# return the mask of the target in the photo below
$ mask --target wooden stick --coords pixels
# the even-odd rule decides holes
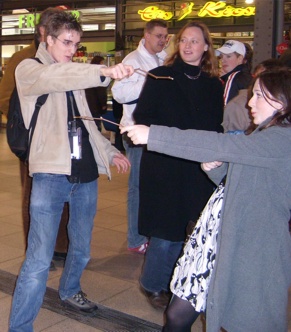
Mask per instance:
[[[80,119],[92,121],[96,120],[105,121],[115,125],[119,127],[120,127],[120,124],[117,123],[106,119],[102,117],[99,118],[86,116],[74,116],[74,118],[78,118]]]
[[[141,74],[138,72],[141,72],[152,77],[156,79],[165,79],[174,80],[174,78],[170,76],[157,76],[144,70],[140,68],[136,68],[137,69],[133,70],[139,74]]]
[[[103,118],[104,117],[100,117],[101,120],[104,121],[108,122],[117,126],[120,127],[120,124],[117,123]]]

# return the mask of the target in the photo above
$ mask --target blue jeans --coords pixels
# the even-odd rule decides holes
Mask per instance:
[[[42,304],[45,292],[48,275],[64,203],[69,201],[69,221],[68,226],[69,246],[66,260],[59,287],[59,296],[63,300],[81,291],[80,280],[82,273],[90,258],[90,244],[94,218],[97,206],[97,180],[87,183],[73,184],[68,181],[65,175],[43,174],[34,174],[31,194],[30,213],[31,218],[26,257],[19,275],[14,293],[10,318],[10,327],[9,332],[32,332],[34,321]]]
[[[158,238],[150,237],[149,245],[146,252],[144,265],[140,279],[140,283],[143,288],[150,292],[170,291],[169,287],[173,272],[177,261],[182,251],[184,243],[183,241],[179,242],[173,242]]]
[[[128,184],[128,200],[127,205],[128,227],[128,231],[127,235],[128,245],[129,248],[135,248],[147,242],[148,241],[146,237],[139,234],[138,229],[138,222],[139,200],[139,187],[140,165],[143,148],[139,146],[128,145],[127,140],[128,138],[123,135],[123,144],[125,148],[127,157],[131,163],[131,167]]]

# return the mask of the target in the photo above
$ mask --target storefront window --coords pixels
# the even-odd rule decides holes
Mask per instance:
[[[84,31],[113,30],[115,29],[115,7],[102,7],[100,8],[92,8],[78,9],[72,10],[70,11],[82,20],[82,26]],[[14,10],[9,14],[2,14],[2,36],[14,35],[23,34],[30,34],[34,33],[35,27],[39,19],[40,12],[32,12],[25,9],[18,10]]]
[[[82,44],[84,48],[80,54],[76,54],[74,61],[83,62],[89,62],[94,55],[99,54],[106,57],[110,50],[114,49],[115,45],[115,26],[116,6],[103,6],[96,8],[82,8],[68,9],[64,6],[63,10],[68,10],[80,18],[84,33],[82,39]],[[5,66],[12,54],[27,46],[32,42],[36,24],[38,23],[41,12],[32,8],[31,10],[23,9],[18,9],[7,11],[2,11],[0,18],[2,22],[2,30],[0,24],[1,44],[1,58],[0,75],[5,71]]]

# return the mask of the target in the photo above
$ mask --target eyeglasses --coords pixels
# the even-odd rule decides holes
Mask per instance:
[[[161,40],[165,40],[166,41],[168,37],[168,35],[158,34],[149,33],[149,34],[154,35],[157,39]]]
[[[74,44],[71,40],[65,40],[63,41],[58,38],[58,37],[54,37],[58,40],[65,45],[66,48],[73,48],[77,50],[82,48],[83,46],[79,43]]]

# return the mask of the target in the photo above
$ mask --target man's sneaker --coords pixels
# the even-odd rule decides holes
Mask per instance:
[[[53,258],[53,260],[58,261],[65,261],[67,256],[67,253],[54,251]]]
[[[129,251],[134,252],[140,254],[145,254],[148,246],[148,242],[146,243],[145,243],[137,247],[133,248],[128,248]]]
[[[89,313],[91,314],[95,312],[98,308],[96,304],[90,301],[86,298],[87,295],[81,291],[78,292],[78,293],[67,299],[62,301],[62,305],[66,306],[67,307],[72,308],[78,311],[84,312],[85,313]]]

